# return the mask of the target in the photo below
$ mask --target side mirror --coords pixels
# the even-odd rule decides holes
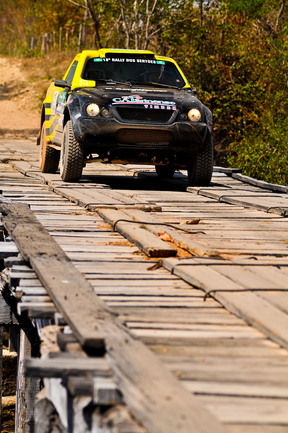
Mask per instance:
[[[54,83],[55,86],[58,87],[66,88],[70,88],[72,87],[68,84],[67,83],[67,82],[61,79],[56,79]]]

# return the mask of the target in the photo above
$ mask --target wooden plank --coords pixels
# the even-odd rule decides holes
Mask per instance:
[[[268,337],[282,345],[288,348],[288,316],[279,309],[250,291],[247,287],[247,283],[243,285],[238,278],[234,278],[234,274],[224,275],[229,266],[223,266],[220,274],[214,267],[193,266],[185,265],[181,266],[181,260],[176,265],[176,260],[167,259],[163,261],[163,266],[169,268],[173,267],[173,273],[179,276],[191,284],[202,289],[207,293],[213,293],[213,297],[216,299],[231,312],[242,318],[248,323],[265,333]]]
[[[31,318],[35,317],[36,318],[49,318],[54,317],[54,314],[56,310],[54,304],[51,302],[40,302],[36,303],[26,302],[20,302],[17,306],[17,312],[20,316],[23,312],[28,312],[28,316]]]
[[[189,392],[185,390],[174,376],[163,368],[162,363],[140,342],[131,337],[127,330],[95,295],[91,286],[82,276],[69,261],[65,254],[39,223],[26,206],[20,205],[5,205],[1,204],[0,210],[4,214],[3,223],[17,243],[21,253],[31,264],[37,275],[66,321],[79,341],[87,348],[103,348],[103,336],[105,337],[107,356],[110,365],[117,379],[118,385],[128,405],[150,433],[185,433],[189,431],[198,433],[225,433],[226,428],[199,403]]]
[[[113,207],[118,208],[130,206],[130,207],[134,207],[148,211],[156,210],[161,210],[160,207],[150,203],[141,201],[136,198],[132,198],[124,194],[108,188],[93,189],[93,190],[86,189],[86,191],[80,190],[76,188],[67,189],[59,187],[61,188],[54,188],[54,191],[61,194],[62,196],[66,197],[75,201],[80,205],[84,207],[89,210],[96,210],[100,207]]]
[[[249,184],[254,185],[261,188],[269,189],[273,191],[278,191],[284,193],[288,193],[288,189],[287,186],[283,185],[277,185],[273,184],[246,176],[241,174],[242,173],[233,173],[232,176],[233,178],[241,181],[242,182],[246,182]]]
[[[102,209],[98,210],[98,214],[106,221],[115,226],[115,230],[116,230],[136,245],[146,254],[150,257],[162,257],[173,256],[177,254],[177,250],[167,243],[163,241],[157,236],[156,236],[144,228],[143,229],[141,224],[134,224],[133,219],[126,214],[122,212],[116,210],[108,209]],[[122,221],[125,220],[126,222]]]
[[[17,256],[19,253],[17,247],[14,242],[0,242],[0,259],[3,259],[8,257]]]
[[[119,317],[124,321],[141,321],[143,323],[147,322],[148,323],[153,322],[161,324],[162,323],[168,323],[173,322],[177,326],[178,323],[183,324],[203,324],[207,325],[211,324],[216,325],[220,324],[224,326],[233,325],[244,325],[244,321],[225,311],[215,300],[216,308],[210,308],[208,315],[205,307],[194,309],[193,315],[189,309],[186,313],[183,309],[174,308],[169,310],[160,311],[156,308],[147,310],[148,309],[142,310],[137,314],[138,311],[128,311],[125,315],[124,313]]]
[[[247,364],[256,363],[260,360],[266,363],[267,366],[273,365],[277,362],[281,363],[283,361],[287,366],[287,351],[278,347],[275,343],[269,342],[273,345],[267,345],[268,340],[262,339],[241,339],[241,345],[236,344],[234,345],[220,344],[225,340],[218,339],[216,340],[210,341],[210,345],[198,344],[196,346],[187,344],[180,345],[173,343],[177,340],[170,341],[165,345],[157,344],[151,345],[150,348],[152,351],[160,356],[172,356],[176,357],[181,356],[186,356],[193,362],[199,362],[222,363],[224,361],[229,359],[233,364],[235,360],[246,360]]]
[[[202,188],[204,189],[199,189],[198,194],[217,199],[222,202],[239,205],[248,206],[261,210],[268,211],[273,211],[273,212],[283,216],[286,216],[288,209],[288,196],[280,196],[276,194],[270,193],[261,192],[259,193],[246,191],[241,194],[239,190],[233,188],[233,191],[229,190],[223,191],[223,189],[217,191],[217,189],[206,189]]]
[[[250,383],[255,384],[259,383],[267,385],[272,385],[287,388],[288,381],[287,374],[287,365],[274,366],[252,364],[248,364],[235,360],[233,362],[222,360],[222,363],[191,362],[188,360],[181,361],[178,356],[174,361],[169,360],[169,356],[165,363],[165,355],[160,358],[168,369],[175,372],[181,380],[205,380],[224,383]]]
[[[119,308],[124,307],[130,307],[136,308],[140,307],[153,308],[155,305],[155,299],[147,300],[132,300],[134,299],[126,300],[119,300],[115,299],[115,300],[106,301],[109,307]],[[186,301],[181,301],[177,302],[175,300],[173,305],[173,300],[158,300],[158,307],[161,308],[168,307],[172,308],[172,306],[184,309],[189,308],[201,308],[201,301],[196,302]],[[101,299],[105,300],[105,297],[101,297]],[[215,308],[214,306],[210,306],[210,308]]]
[[[287,426],[278,425],[272,424],[274,425],[264,424],[259,425],[253,424],[248,424],[244,423],[238,424],[233,424],[229,423],[228,425],[229,431],[231,433],[287,433]]]
[[[286,385],[281,386],[274,385],[247,383],[228,383],[209,381],[199,381],[201,380],[193,381],[185,380],[184,384],[187,389],[194,393],[206,395],[235,396],[241,397],[241,396],[266,398],[264,397],[288,399],[288,391]]]
[[[192,346],[196,349],[197,348],[209,347],[219,347],[226,348],[242,348],[246,346],[249,348],[252,347],[258,347],[258,345],[262,346],[265,341],[265,336],[264,333],[262,339],[257,339],[237,338],[237,340],[233,339],[221,338],[216,339],[206,338],[189,338],[191,339],[183,338],[169,338],[169,345],[167,339],[168,338],[152,337],[142,337],[141,340],[150,346],[161,346],[165,348],[170,346],[180,348],[182,349],[185,346],[189,347]],[[276,342],[271,342],[274,344]],[[279,344],[277,347],[279,348]]]
[[[152,266],[160,262],[156,261],[145,261],[139,262],[139,257],[138,260],[133,262],[124,260],[115,262],[114,261],[112,269],[111,267],[111,261],[104,258],[100,261],[96,261],[93,263],[88,263],[82,262],[77,265],[78,269],[83,273],[88,274],[93,274],[95,275],[108,273],[121,275],[122,274],[130,274],[132,279],[134,276],[141,275],[147,275],[152,277],[155,273],[153,271]],[[163,276],[167,276],[167,271],[163,269],[160,265],[157,269],[157,274],[160,279],[163,273]]]
[[[224,433],[227,429],[217,422],[213,425],[211,417],[191,394],[184,392],[184,388],[179,384],[176,378],[172,379],[168,371],[164,368],[162,363],[157,359],[153,355],[147,348],[138,341],[133,339],[125,339],[124,335],[121,331],[121,327],[116,327],[113,323],[109,323],[107,329],[108,333],[107,338],[107,358],[116,377],[116,382],[121,390],[124,394],[125,400],[142,422],[149,432],[165,433],[169,431],[174,432],[200,432],[211,431]],[[119,359],[114,357],[112,352],[122,354]],[[145,371],[145,374],[139,375],[139,371]],[[140,405],[139,395],[143,397]],[[144,394],[148,397],[143,400]],[[177,406],[177,413],[174,412]],[[110,352],[109,348],[114,348]],[[162,416],[158,416],[161,412]]]
[[[214,166],[213,169],[213,174],[215,177],[215,173],[223,173],[229,176],[232,176],[233,173],[237,173],[241,174],[242,170],[243,169],[237,168],[226,168],[218,166]]]
[[[112,373],[107,361],[103,358],[84,358],[79,356],[78,359],[74,357],[68,358],[70,357],[44,358],[40,359],[36,358],[25,358],[24,367],[26,375],[30,377],[53,378],[65,378],[71,376],[78,376],[85,375],[88,373],[101,377],[111,377]]]
[[[47,295],[47,291],[41,285],[39,281],[39,286],[27,286],[29,287],[24,286],[20,286],[16,288],[16,295],[19,294],[19,296],[22,295],[31,295],[35,296],[42,295]]]
[[[223,329],[217,331],[212,329],[203,331],[199,330],[192,330],[156,329],[152,329],[147,326],[147,328],[136,328],[132,327],[130,328],[133,332],[133,334],[138,336],[142,338],[150,338],[150,342],[152,338],[167,338],[167,343],[169,343],[169,338],[189,339],[194,338],[194,339],[201,338],[211,338],[209,339],[216,338],[214,339],[223,338],[242,338],[251,337],[247,331],[247,329],[240,332],[236,332],[230,331],[230,332],[223,327]]]
[[[188,237],[183,235],[167,225],[161,226],[158,219],[150,215],[138,210],[133,210],[133,212],[129,211],[123,212],[120,218],[126,219],[137,220],[140,222],[144,222],[143,227],[144,225],[147,231],[151,232],[158,236],[162,233],[166,233],[177,246],[184,249],[188,251],[192,254],[202,256],[219,256],[219,253],[204,246]],[[98,211],[99,215],[104,216],[102,211]],[[117,214],[114,214],[115,222],[117,219]],[[145,225],[145,221],[147,224]]]
[[[123,404],[123,398],[121,393],[114,383],[114,381],[108,378],[102,378],[98,377],[94,379],[93,401],[97,404],[109,406],[117,404]]]
[[[288,314],[288,290],[285,292],[261,292],[261,291],[257,293],[259,297],[263,298],[271,304],[278,308],[282,311]]]
[[[221,397],[216,398],[208,396],[203,396],[201,400],[206,403],[208,408],[223,422],[228,423],[243,423],[258,424],[260,418],[263,424],[280,425],[287,424],[288,422],[287,400],[269,398],[263,399],[259,398]]]
[[[215,271],[220,273],[226,277],[237,283],[242,285],[243,289],[254,290],[279,290],[283,289],[288,291],[287,282],[288,276],[288,272],[286,275],[275,267],[268,265],[257,271],[256,272],[256,267],[252,266],[248,267],[244,265],[240,266],[234,265],[229,266],[217,265],[212,265],[212,267]]]

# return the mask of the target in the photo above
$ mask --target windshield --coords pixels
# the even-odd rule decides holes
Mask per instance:
[[[95,83],[111,81],[116,83],[139,84],[152,84],[160,87],[164,86],[182,88],[186,84],[183,78],[177,68],[172,62],[138,58],[93,58],[88,61],[83,76],[84,79],[97,81]]]

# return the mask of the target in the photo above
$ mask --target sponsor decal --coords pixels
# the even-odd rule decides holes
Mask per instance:
[[[141,96],[137,95],[131,95],[127,96],[122,96],[118,98],[113,98],[112,101],[112,105],[126,104],[129,105],[141,105],[143,108],[148,109],[176,110],[176,103],[173,101],[167,101],[142,98]]]
[[[165,61],[161,61],[152,59],[134,58],[124,58],[118,57],[120,58],[95,58],[92,60],[96,63],[102,62],[103,63],[137,63],[154,64],[165,65]]]
[[[57,101],[58,101],[59,91],[56,91],[54,94],[53,99],[51,105],[51,115],[55,115],[56,111]]]

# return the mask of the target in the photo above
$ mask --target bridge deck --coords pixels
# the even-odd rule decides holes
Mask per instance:
[[[288,310],[287,277],[288,272],[287,221],[288,196],[285,188],[258,184],[236,172],[216,168],[210,188],[188,188],[186,177],[179,172],[172,181],[161,182],[150,168],[89,164],[79,184],[65,184],[59,180],[59,174],[41,174],[37,167],[37,149],[33,142],[1,140],[0,145],[2,201],[2,222],[18,246],[8,239],[0,247],[6,268],[2,278],[9,278],[10,292],[19,301],[12,322],[18,319],[22,329],[18,357],[24,362],[25,380],[19,384],[17,415],[20,430],[34,418],[39,432],[46,433],[42,419],[51,420],[51,400],[61,421],[63,432],[112,432],[115,425],[122,433],[157,432],[180,432],[285,433],[288,426]],[[35,336],[21,320],[27,313],[42,339],[41,359],[24,355],[23,350],[31,350],[23,329],[33,343]],[[29,397],[39,389],[38,377],[43,377],[45,387],[38,396],[36,407]],[[28,400],[32,407],[24,412]],[[7,301],[7,286],[4,295]]]

